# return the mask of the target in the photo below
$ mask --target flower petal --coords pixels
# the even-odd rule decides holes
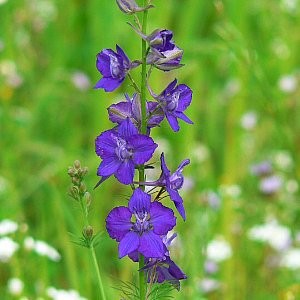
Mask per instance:
[[[163,173],[164,177],[169,177],[170,175],[170,171],[167,166],[165,162],[164,153],[162,153],[160,158],[161,162],[161,169]]]
[[[133,160],[135,164],[142,164],[149,160],[152,156],[154,152],[158,145],[154,142],[152,138],[145,135],[143,135],[137,134],[139,135],[135,135],[128,139],[128,141],[132,146],[134,150]]]
[[[177,190],[174,190],[167,186],[166,188],[168,193],[169,193],[170,198],[174,203],[177,210],[184,220],[186,219],[184,206],[183,205],[183,200],[181,196],[179,194]]]
[[[183,111],[187,109],[187,107],[191,104],[192,96],[192,91],[187,85],[181,84],[177,86],[176,91],[180,93],[177,110],[182,112]]]
[[[131,213],[140,212],[149,212],[150,210],[151,196],[148,194],[144,192],[139,188],[137,188],[133,193],[129,201],[128,206],[128,207],[131,212]]]
[[[125,77],[123,78],[118,79],[118,78],[107,77],[103,77],[98,81],[94,87],[94,89],[97,89],[102,88],[107,92],[111,92],[118,88],[122,83],[124,81]]]
[[[111,76],[110,65],[110,55],[114,56],[116,55],[113,50],[109,49],[104,49],[104,50],[97,54],[96,61],[96,66],[99,72],[105,77],[109,77]]]
[[[123,65],[125,68],[129,68],[130,62],[129,58],[127,56],[123,50],[117,45],[116,44],[116,49],[119,56],[120,54],[120,58],[121,57],[123,61]]]
[[[102,158],[108,156],[110,156],[115,153],[115,148],[117,147],[116,140],[114,137],[116,136],[116,134],[115,130],[108,130],[106,131],[105,131],[98,136],[95,141],[95,150],[96,154]]]
[[[190,120],[184,113],[180,112],[175,111],[177,112],[173,113],[175,114],[175,116],[181,119],[187,123],[190,124],[194,124],[193,121]]]
[[[123,137],[127,139],[133,135],[134,135],[138,134],[138,130],[132,123],[129,118],[126,118],[120,125],[118,128],[118,133]]]
[[[132,226],[131,219],[132,215],[130,211],[127,207],[121,206],[120,207],[116,207],[111,210],[106,219],[106,226],[108,233],[110,237],[119,241],[123,238],[125,234],[129,232]]]
[[[179,131],[180,127],[179,126],[178,121],[176,117],[170,114],[166,114],[166,117],[173,131],[175,131],[175,132]]]
[[[118,170],[122,163],[116,156],[111,156],[111,157],[103,159],[98,168],[97,175],[100,176],[109,176],[113,174]]]
[[[186,159],[182,161],[178,167],[176,171],[178,172],[182,172],[184,167],[188,165],[190,163],[190,159]]]
[[[157,202],[153,202],[152,204],[151,202],[150,213],[150,221],[153,226],[153,232],[158,235],[164,235],[168,233],[176,224],[176,217],[175,217],[173,212],[171,209],[164,206],[161,203]]]
[[[140,238],[140,244],[138,250],[141,254],[142,254],[147,258],[160,258],[164,256],[165,252],[164,244],[163,243],[161,238],[152,231],[147,231],[149,232],[144,232]]]
[[[116,104],[111,105],[108,109],[108,112],[110,121],[111,121],[115,123],[120,123],[126,119],[127,117],[131,117],[132,114],[131,109],[131,103],[123,101]]]
[[[138,249],[140,241],[140,237],[139,236],[136,232],[130,231],[124,236],[120,242],[118,249],[119,251],[119,258],[121,258],[134,251]]]
[[[118,181],[126,185],[129,184],[131,184],[133,182],[134,174],[134,164],[131,159],[127,161],[122,161],[118,169],[114,174]]]

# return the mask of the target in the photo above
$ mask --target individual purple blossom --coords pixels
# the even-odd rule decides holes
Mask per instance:
[[[136,93],[131,99],[128,95],[125,95],[126,101],[123,101],[116,104],[113,104],[108,108],[109,118],[112,122],[120,124],[124,119],[129,118],[134,125],[138,128],[142,127],[141,126],[141,121],[142,117],[140,95]],[[158,126],[163,119],[164,115],[162,110],[157,102],[149,101],[146,104],[146,114],[148,133],[149,134],[151,128]]]
[[[281,177],[274,175],[266,177],[262,179],[261,180],[259,186],[260,191],[264,194],[269,195],[271,195],[279,191],[282,186],[282,181]]]
[[[191,103],[192,97],[192,91],[186,84],[181,84],[177,85],[177,81],[176,79],[170,83],[160,95],[155,95],[148,86],[149,91],[153,97],[157,100],[162,108],[171,127],[176,133],[180,128],[178,122],[178,118],[181,119],[187,123],[192,124],[194,123],[183,113]]]
[[[128,203],[128,207],[123,206],[117,207],[111,210],[106,219],[106,226],[109,236],[119,242],[118,253],[119,251],[119,259],[131,253],[136,252],[140,253],[146,258],[161,258],[165,256],[166,248],[161,237],[162,235],[166,235],[176,224],[176,218],[172,210],[164,206],[156,201],[151,203],[151,196],[143,191],[138,187],[133,193]]]
[[[125,79],[126,75],[131,67],[131,63],[129,59],[122,49],[116,44],[116,52],[111,49],[105,49],[101,51],[101,52],[97,54],[96,66],[98,70],[103,76],[96,84],[94,88],[99,89],[97,88],[101,88],[108,92],[113,91],[119,87]]]
[[[129,184],[133,182],[135,165],[143,164],[151,158],[157,146],[149,136],[143,135],[138,133],[138,129],[132,124],[129,118],[126,118],[118,127],[101,133],[95,140],[95,150],[98,156],[102,157],[102,161],[98,169],[98,175],[103,177],[102,181],[113,174],[122,184]]]
[[[141,12],[154,7],[153,5],[147,5],[146,7],[142,7],[138,6],[138,5],[135,0],[116,0],[117,4],[122,12],[129,14],[132,14],[137,12]]]
[[[266,160],[259,163],[251,165],[250,170],[253,175],[258,176],[265,176],[271,174],[273,170],[271,162],[267,160]]]

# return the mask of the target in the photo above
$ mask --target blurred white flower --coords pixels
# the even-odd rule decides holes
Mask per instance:
[[[205,144],[199,143],[198,143],[193,146],[192,151],[190,157],[191,157],[191,161],[201,163],[205,161],[210,157],[210,153],[208,148]]]
[[[297,80],[295,76],[293,75],[285,75],[281,77],[278,82],[278,86],[280,90],[286,93],[291,93],[295,91],[297,87]]]
[[[257,116],[256,112],[252,111],[249,111],[242,115],[240,122],[243,129],[247,130],[251,130],[254,129],[257,123]]]
[[[291,248],[284,253],[281,259],[280,264],[281,266],[294,270],[300,269],[300,249],[298,248]]]
[[[0,0],[0,5],[1,5],[7,2],[7,0]]]
[[[278,251],[281,251],[288,248],[290,246],[291,242],[291,230],[287,227],[281,225],[277,223],[277,220],[272,220],[264,224],[255,226],[251,228],[248,232],[248,237],[252,240],[260,241],[266,243],[274,249]]]
[[[11,295],[18,296],[22,293],[24,286],[24,285],[23,281],[18,278],[10,278],[8,282],[8,291]]]
[[[282,150],[283,151],[279,151],[274,154],[274,162],[277,167],[281,170],[286,171],[290,170],[293,166],[293,160],[290,153],[288,151]]]
[[[56,262],[60,260],[61,258],[61,256],[57,250],[45,242],[40,240],[35,240],[31,237],[26,237],[24,240],[24,245],[25,249],[30,251],[31,250],[35,252],[39,255],[48,257],[49,259]]]
[[[217,272],[219,268],[216,262],[210,260],[206,260],[204,264],[204,268],[206,273],[209,274],[213,274]]]
[[[280,177],[276,175],[271,175],[273,176],[264,177],[266,178],[261,179],[259,186],[259,190],[263,193],[267,195],[269,195],[277,192],[282,186],[282,182],[283,184],[281,177]]]
[[[53,287],[49,287],[47,290],[47,294],[51,299],[56,300],[88,300],[85,298],[81,297],[79,293],[77,291],[73,290],[67,290],[57,289]]]
[[[220,288],[220,282],[214,279],[210,278],[203,278],[199,283],[199,287],[202,292],[206,294],[214,291]]]
[[[241,84],[239,79],[238,78],[235,78],[231,79],[226,83],[224,91],[226,97],[233,97],[237,94],[238,94],[241,89]]]
[[[232,256],[232,252],[230,244],[226,241],[225,241],[223,237],[220,237],[220,238],[210,241],[207,246],[206,253],[207,259],[214,262],[218,263],[223,261],[231,257]]]
[[[0,75],[4,76],[5,80],[6,80],[6,84],[14,88],[18,87],[23,83],[23,79],[19,73],[17,72],[17,68],[15,62],[11,60],[4,60],[0,62]]]
[[[4,238],[0,238],[0,262],[8,262],[10,259],[18,249],[19,247],[19,245],[10,238],[8,237],[2,237]]]
[[[80,71],[75,71],[71,76],[71,80],[74,86],[78,89],[82,91],[88,90],[90,88],[91,84],[89,77],[84,73]]]
[[[296,0],[281,0],[281,5],[282,9],[283,9],[288,12],[292,14],[294,14],[297,10],[298,5],[298,1]]]
[[[299,190],[299,186],[297,181],[293,179],[291,179],[287,181],[285,185],[285,187],[288,193],[294,194],[295,193]]]
[[[12,233],[13,233],[18,230],[18,225],[17,223],[13,221],[8,219],[5,219],[0,222],[0,236],[2,235],[6,235]]]

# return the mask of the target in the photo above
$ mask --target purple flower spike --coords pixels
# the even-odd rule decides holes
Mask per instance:
[[[112,129],[104,132],[97,137],[95,141],[95,148],[96,154],[102,158],[102,161],[98,169],[98,175],[105,179],[113,174],[122,184],[131,184],[133,181],[135,165],[143,164],[151,158],[157,146],[157,144],[153,142],[152,138],[145,135],[139,134],[137,129],[127,117],[116,129]]]
[[[98,70],[103,76],[97,83],[94,88],[96,89],[101,88],[107,92],[111,92],[118,88],[121,85],[125,78],[127,73],[131,67],[131,64],[129,59],[121,48],[116,44],[116,52],[110,49],[105,49],[98,53],[97,56],[96,66]]]
[[[139,94],[134,94],[131,100],[128,95],[125,95],[127,101],[120,102],[112,105],[108,108],[109,118],[111,121],[120,124],[125,118],[130,118],[131,122],[138,128],[142,127],[141,126],[141,105],[140,98]],[[150,101],[146,103],[147,113],[147,121],[148,135],[150,132],[150,128],[158,126],[163,119],[164,115],[162,110],[156,102]]]
[[[170,170],[168,169],[166,164],[165,162],[164,153],[162,153],[161,156],[161,167],[162,173],[157,183],[158,183],[159,186],[165,186],[166,189],[172,201],[174,202],[175,206],[180,214],[184,220],[186,219],[185,210],[183,204],[183,200],[179,194],[178,190],[183,186],[184,178],[182,174],[183,168],[190,163],[190,160],[188,159],[183,160],[174,173],[171,174]]]
[[[133,252],[139,252],[147,258],[162,258],[164,255],[166,250],[161,235],[166,235],[176,224],[176,218],[172,210],[164,206],[158,202],[151,202],[151,196],[144,192],[139,188],[137,188],[129,200],[128,207],[123,206],[112,209],[106,219],[106,227],[110,237],[119,242],[119,259]],[[134,221],[130,220],[134,217]]]
[[[177,81],[176,79],[170,83],[167,87],[159,96],[153,95],[159,102],[171,127],[176,133],[180,128],[178,122],[178,117],[187,123],[192,124],[194,123],[183,113],[191,103],[192,97],[192,91],[187,85],[181,84],[177,85]]]

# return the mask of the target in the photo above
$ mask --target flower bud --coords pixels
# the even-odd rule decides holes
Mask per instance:
[[[79,188],[79,189],[81,193],[85,193],[86,191],[86,185],[82,182],[81,181]]]
[[[116,0],[117,4],[122,12],[126,13],[127,14],[132,14],[136,12],[141,12],[143,11],[151,8],[155,6],[151,5],[149,5],[145,7],[139,7],[135,0]]]
[[[75,160],[74,165],[75,169],[78,169],[76,170],[80,169],[81,165],[79,160]]]
[[[88,226],[83,229],[83,233],[84,237],[89,238],[87,239],[91,239],[93,237],[93,233],[94,233],[93,229],[90,225]]]
[[[84,197],[85,203],[86,201],[86,205],[88,208],[91,204],[92,198],[90,193],[89,192],[85,192]]]

